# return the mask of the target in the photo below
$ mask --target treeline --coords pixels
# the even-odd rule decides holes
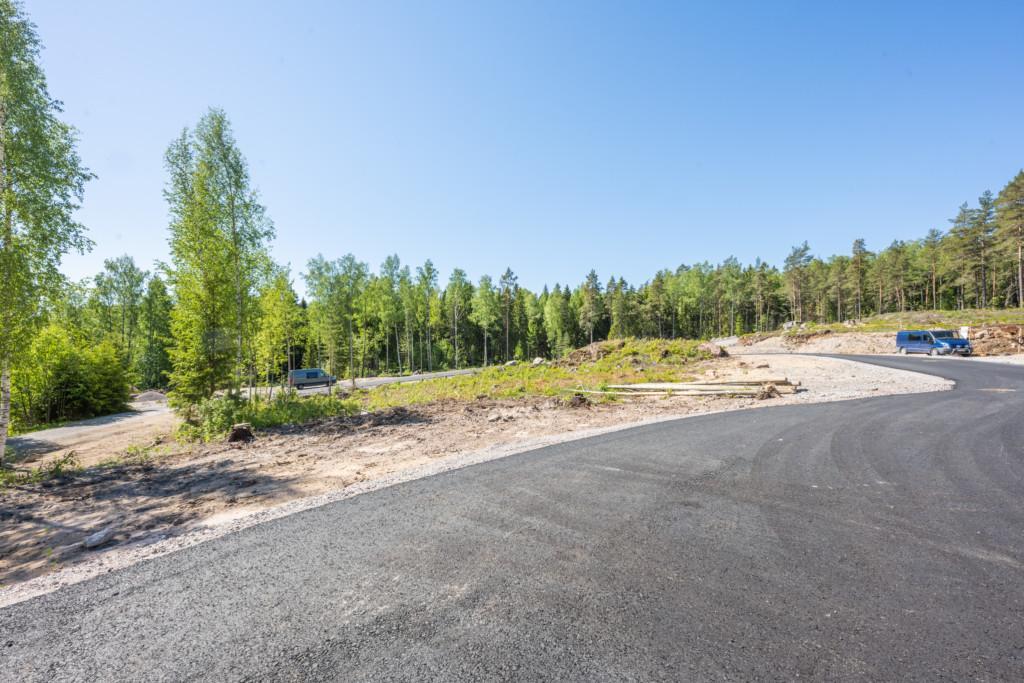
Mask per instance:
[[[391,255],[376,270],[350,254],[334,260],[317,255],[297,276],[272,261],[269,248],[275,230],[250,182],[247,167],[223,111],[212,110],[171,144],[166,155],[171,257],[154,276],[139,269],[128,255],[111,261],[91,282],[65,285],[47,307],[46,320],[66,331],[65,338],[79,349],[107,348],[120,362],[125,380],[138,387],[171,387],[174,404],[185,411],[221,390],[238,396],[254,385],[281,385],[292,368],[321,367],[342,378],[448,369],[559,355],[592,341],[629,337],[703,338],[774,330],[787,320],[834,322],[887,312],[913,309],[1020,306],[1024,196],[1024,171],[1007,184],[997,197],[986,191],[974,206],[963,204],[946,230],[932,230],[919,241],[897,241],[875,253],[857,239],[848,254],[817,258],[806,243],[794,248],[780,269],[760,261],[745,266],[732,257],[719,264],[700,263],[659,271],[641,285],[591,272],[580,282],[532,290],[520,285],[513,270],[473,281],[458,267],[445,280],[430,261],[410,267]],[[67,387],[56,386],[48,392],[24,390],[49,362],[34,344],[15,376],[16,408],[29,420],[66,416],[54,405],[67,405]],[[304,284],[308,300],[297,295],[296,279]]]

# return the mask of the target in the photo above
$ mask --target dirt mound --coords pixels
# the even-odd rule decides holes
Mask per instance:
[[[167,396],[162,392],[154,390],[148,390],[137,395],[132,399],[137,402],[163,402],[167,401]]]
[[[729,349],[730,353],[737,355],[765,353],[804,353],[827,354],[892,354],[895,350],[895,335],[891,333],[834,333],[829,330],[810,332],[801,332],[779,335],[765,335],[743,338],[737,346]]]
[[[713,342],[706,342],[699,345],[698,349],[712,358],[721,358],[728,357],[729,354],[723,346]]]
[[[975,355],[985,356],[1018,354],[1024,352],[1024,325],[990,325],[971,328],[969,336]]]
[[[575,350],[570,353],[561,360],[559,364],[571,367],[577,367],[584,364],[599,361],[613,352],[621,350],[625,344],[624,340],[611,340],[607,341],[595,342]]]

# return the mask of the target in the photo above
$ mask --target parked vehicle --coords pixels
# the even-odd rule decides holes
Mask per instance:
[[[319,368],[304,368],[290,371],[288,375],[288,387],[301,388],[320,385],[329,387],[338,381],[336,377],[327,373],[323,370]]]
[[[957,354],[966,356],[971,354],[973,350],[969,341],[961,337],[957,332],[948,330],[904,330],[897,333],[896,342],[897,352],[901,354],[916,353],[925,353],[933,356],[942,355]]]

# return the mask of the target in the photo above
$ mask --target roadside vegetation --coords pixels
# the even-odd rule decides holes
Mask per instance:
[[[235,424],[246,423],[256,430],[291,424],[300,424],[329,417],[352,415],[360,411],[360,402],[334,395],[312,395],[299,397],[294,391],[284,391],[268,399],[255,395],[250,400],[234,395],[219,396],[203,400],[196,408],[194,418],[182,424],[178,431],[177,438],[187,441],[196,440],[209,441],[223,438]]]
[[[206,399],[199,403],[192,420],[184,423],[178,431],[178,439],[210,441],[223,438],[234,424],[247,423],[257,430],[285,425],[306,423],[324,418],[353,415],[360,412],[421,405],[442,401],[462,401],[516,399],[532,397],[559,397],[569,400],[575,391],[601,389],[609,384],[648,381],[685,381],[691,378],[697,362],[713,357],[707,348],[692,340],[630,339],[594,343],[574,352],[558,362],[517,363],[487,367],[474,374],[387,385],[348,393],[342,385],[331,395],[316,394],[301,396],[292,391],[282,391],[270,399],[255,395],[249,400],[233,394]]]
[[[600,390],[609,384],[639,382],[675,382],[691,380],[696,361],[709,359],[713,356],[697,342],[688,340],[631,339],[596,342],[576,351],[559,362],[534,364],[520,363],[509,366],[494,366],[473,374],[413,383],[391,384],[360,392],[357,397],[367,410],[422,404],[445,400],[470,401],[481,399],[510,399],[541,396],[570,398],[575,390]]]

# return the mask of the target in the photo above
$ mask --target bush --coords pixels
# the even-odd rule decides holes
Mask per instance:
[[[84,348],[69,332],[57,325],[49,325],[40,331],[25,354],[20,358],[12,374],[12,432],[24,431],[49,423],[100,416],[125,410],[130,396],[129,380],[123,360],[116,346],[111,341],[103,341],[93,346]]]
[[[360,410],[358,401],[320,394],[300,398],[293,390],[278,393],[273,399],[265,399],[258,396],[249,401],[233,396],[215,397],[201,401],[196,407],[194,422],[183,424],[177,435],[182,440],[203,440],[207,441],[223,438],[234,424],[247,422],[255,429],[263,429],[288,424],[300,424],[322,418],[354,414]]]

